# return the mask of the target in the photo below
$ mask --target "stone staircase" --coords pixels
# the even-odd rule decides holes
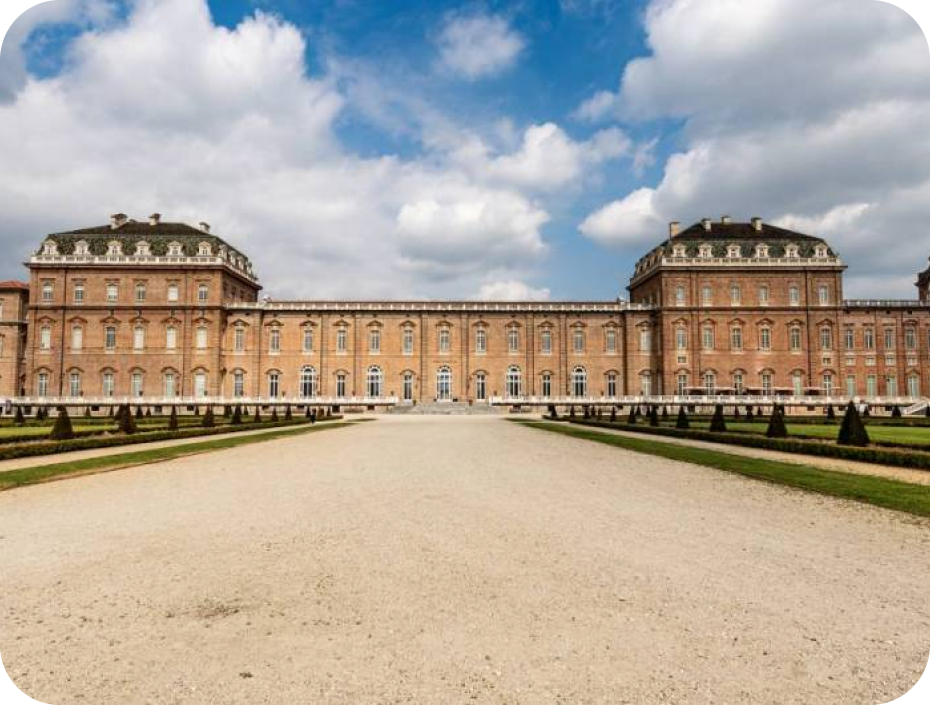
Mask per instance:
[[[501,413],[499,409],[488,404],[476,404],[470,405],[466,402],[425,402],[414,404],[398,404],[390,408],[389,414],[404,414],[425,415],[429,414],[442,415],[495,415]]]

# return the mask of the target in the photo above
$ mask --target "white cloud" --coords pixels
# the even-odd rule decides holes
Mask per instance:
[[[910,288],[895,288],[913,277],[915,256],[930,252],[930,234],[925,227],[926,213],[916,206],[919,195],[930,193],[930,141],[925,127],[930,121],[930,53],[919,27],[898,8],[871,0],[760,0],[751,4],[735,0],[654,0],[644,16],[651,55],[628,63],[618,93],[596,96],[577,111],[590,118],[683,119],[683,150],[668,157],[660,184],[625,195],[593,212],[581,225],[582,233],[601,242],[642,245],[665,236],[667,220],[688,222],[726,212],[745,219],[755,215],[827,237],[851,265],[848,287],[853,295],[912,296]],[[868,279],[856,274],[858,268],[870,270]],[[876,246],[891,240],[896,247]],[[887,289],[875,290],[884,280]]]
[[[496,153],[486,142],[477,136],[460,143],[461,134],[453,137],[460,142],[450,146],[452,160],[473,174],[485,180],[517,187],[546,191],[581,182],[587,168],[629,154],[631,150],[631,141],[621,130],[614,128],[598,131],[590,140],[579,142],[572,139],[555,123],[528,126],[515,150]]]
[[[511,66],[515,62],[525,45],[524,39],[502,17],[479,13],[470,15],[455,14],[448,16],[437,40],[442,65],[452,72],[472,80],[496,74]]]
[[[541,229],[549,219],[545,206],[526,192],[534,168],[546,161],[529,148],[491,153],[484,165],[466,169],[445,146],[427,145],[423,156],[363,158],[346,149],[334,131],[334,123],[345,110],[347,98],[331,77],[306,75],[304,39],[294,26],[260,12],[231,30],[214,24],[203,0],[138,0],[126,22],[76,38],[61,75],[50,79],[28,79],[0,109],[0,151],[8,168],[0,171],[0,238],[6,251],[5,276],[23,276],[16,263],[34,249],[45,232],[102,223],[109,213],[121,211],[138,218],[156,210],[172,220],[211,221],[215,231],[251,256],[262,279],[276,296],[469,297],[491,281],[521,281],[548,252]],[[622,147],[620,134],[611,131],[589,143],[572,143],[582,165],[605,159]],[[544,148],[565,147],[564,134]],[[511,156],[497,169],[492,166],[501,156]]]
[[[482,286],[476,298],[480,300],[491,301],[544,301],[549,299],[551,291],[547,288],[534,288],[521,281],[510,280],[487,283]]]

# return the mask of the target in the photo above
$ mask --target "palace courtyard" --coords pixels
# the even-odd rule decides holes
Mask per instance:
[[[384,416],[367,423],[0,493],[0,655],[9,675],[27,694],[46,703],[365,702],[880,703],[901,696],[918,680],[930,651],[930,522],[910,515],[789,489],[698,466],[648,456],[522,426],[498,417]]]

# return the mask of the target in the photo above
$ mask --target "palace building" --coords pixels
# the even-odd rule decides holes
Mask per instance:
[[[300,403],[381,405],[450,402],[474,404],[620,402],[631,398],[710,397],[737,400],[792,398],[798,403],[855,398],[887,404],[919,405],[930,386],[930,270],[919,275],[917,300],[860,301],[843,299],[843,262],[826,241],[752,219],[749,223],[707,219],[683,229],[671,222],[667,238],[638,261],[628,287],[630,300],[540,302],[428,301],[273,301],[261,296],[261,287],[248,257],[212,232],[208,224],[165,223],[157,213],[140,222],[118,213],[105,225],[48,235],[28,261],[29,283],[0,282],[0,397],[21,399],[25,403],[231,403]]]

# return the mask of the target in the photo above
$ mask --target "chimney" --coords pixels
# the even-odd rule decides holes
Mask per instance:
[[[730,215],[725,215],[721,216],[721,223],[725,225],[727,225],[731,224],[732,219]]]
[[[123,225],[127,222],[127,216],[121,213],[117,213],[110,216],[110,221],[111,229],[117,229]]]
[[[159,224],[161,216],[162,215],[158,213],[154,213],[149,216],[149,223],[151,226],[155,226]]]
[[[711,219],[707,218],[701,219],[701,223],[705,230],[709,232],[711,229]]]
[[[758,217],[751,218],[751,223],[754,230],[761,233],[762,227],[762,218]]]
[[[673,239],[678,236],[680,228],[680,221],[673,221],[669,223],[669,239]]]
[[[210,232],[210,226],[208,223],[204,222],[200,222],[199,224],[200,228],[203,232],[208,233]]]

